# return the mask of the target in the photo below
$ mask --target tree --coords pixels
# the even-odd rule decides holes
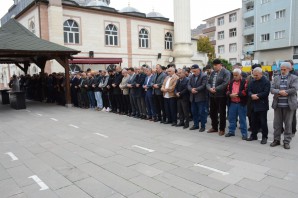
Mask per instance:
[[[228,70],[232,71],[232,65],[231,62],[230,64],[228,60],[224,59],[220,59],[223,66],[227,68]]]
[[[211,43],[208,37],[204,37],[202,36],[198,39],[197,44],[197,50],[200,52],[207,53],[207,54],[209,61],[209,62],[215,58],[215,51],[214,47]]]

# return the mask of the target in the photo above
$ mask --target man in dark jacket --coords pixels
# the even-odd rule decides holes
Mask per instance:
[[[214,71],[211,74],[206,87],[210,94],[210,115],[212,127],[207,133],[211,133],[218,132],[218,114],[220,115],[219,134],[221,136],[225,134],[226,122],[226,102],[227,98],[226,95],[226,91],[228,84],[230,80],[230,72],[224,68],[223,67],[221,63],[221,60],[217,59],[216,58],[213,62]]]
[[[178,71],[178,75],[179,79],[177,82],[175,89],[175,93],[177,97],[177,107],[179,115],[179,119],[180,121],[177,125],[177,127],[181,126],[185,129],[189,127],[189,97],[188,84],[189,80],[186,76],[186,72],[185,69],[181,69]]]
[[[119,86],[122,81],[123,76],[121,72],[121,66],[117,66],[116,69],[115,77],[112,83],[113,90],[113,94],[114,106],[112,106],[113,113],[122,113],[123,111],[123,106],[122,101],[121,90]]]
[[[193,116],[194,126],[189,129],[192,130],[199,129],[199,119],[201,123],[201,129],[198,131],[203,132],[205,131],[205,126],[207,122],[207,115],[208,117],[207,110],[207,92],[206,87],[207,79],[207,75],[201,71],[198,65],[194,65],[191,67],[193,75],[190,78],[188,85],[188,90],[190,93],[190,98],[192,114]]]
[[[138,67],[138,73],[135,80],[135,86],[134,84],[135,90],[136,99],[137,103],[139,112],[139,118],[144,119],[148,118],[147,117],[146,107],[145,103],[145,99],[144,90],[142,86],[143,85],[145,81],[146,75],[144,72],[144,68],[142,67]]]
[[[247,139],[247,141],[251,141],[259,139],[257,137],[258,130],[261,126],[262,132],[262,139],[261,144],[265,144],[267,143],[268,135],[267,114],[268,109],[269,111],[269,103],[268,96],[270,92],[270,82],[263,75],[262,68],[257,67],[253,71],[254,78],[250,84],[248,90],[248,97],[250,97],[252,101],[251,105],[252,111],[252,132],[251,136]]]

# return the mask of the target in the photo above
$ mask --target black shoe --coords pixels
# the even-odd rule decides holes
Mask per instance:
[[[177,126],[177,123],[172,123],[171,127],[172,126]]]
[[[282,146],[286,149],[290,149],[290,147],[289,143],[284,143],[284,146]]]
[[[261,143],[262,144],[267,144],[267,138],[262,138]]]
[[[156,122],[160,121],[156,118],[152,121]]]
[[[183,122],[179,122],[181,123],[177,124],[177,127],[184,126],[184,123]]]
[[[230,137],[235,136],[235,134],[229,133],[228,133],[224,136],[226,137]]]
[[[162,119],[160,122],[161,124],[165,122],[163,121]]]
[[[183,129],[185,129],[189,127],[189,124],[185,124],[183,127]]]
[[[270,145],[271,147],[275,147],[279,145],[280,145],[280,141],[276,140],[274,140]]]
[[[199,132],[204,132],[205,130],[205,128],[200,128]]]
[[[164,124],[171,124],[171,122],[166,121],[164,122],[162,123]]]
[[[252,130],[249,126],[248,131],[252,131]]]
[[[200,128],[198,127],[192,126],[190,129],[191,130],[195,130]]]
[[[247,137],[246,136],[242,136],[242,140],[247,140]]]
[[[257,140],[257,137],[252,137],[251,135],[248,139],[247,137],[247,141],[250,141]]]

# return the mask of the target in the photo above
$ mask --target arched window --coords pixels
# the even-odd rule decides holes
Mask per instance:
[[[173,44],[173,38],[171,33],[169,32],[168,31],[165,35],[165,49],[168,50],[172,50]]]
[[[105,44],[108,46],[118,46],[118,30],[116,26],[112,24],[109,24],[105,29]]]
[[[79,27],[77,23],[73,20],[68,20],[64,22],[64,43],[73,44],[79,44],[80,41],[79,36]]]
[[[35,24],[32,20],[29,25],[29,29],[31,32],[35,34]]]
[[[139,32],[139,47],[142,48],[149,48],[149,34],[147,30],[143,28],[143,30],[142,28]]]

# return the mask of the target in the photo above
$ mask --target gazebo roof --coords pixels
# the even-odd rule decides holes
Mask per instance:
[[[12,63],[35,62],[31,59],[40,56],[44,59],[51,60],[61,56],[65,56],[70,57],[71,55],[78,54],[79,51],[50,42],[39,38],[14,19],[12,19],[9,21],[0,28],[0,63]]]

